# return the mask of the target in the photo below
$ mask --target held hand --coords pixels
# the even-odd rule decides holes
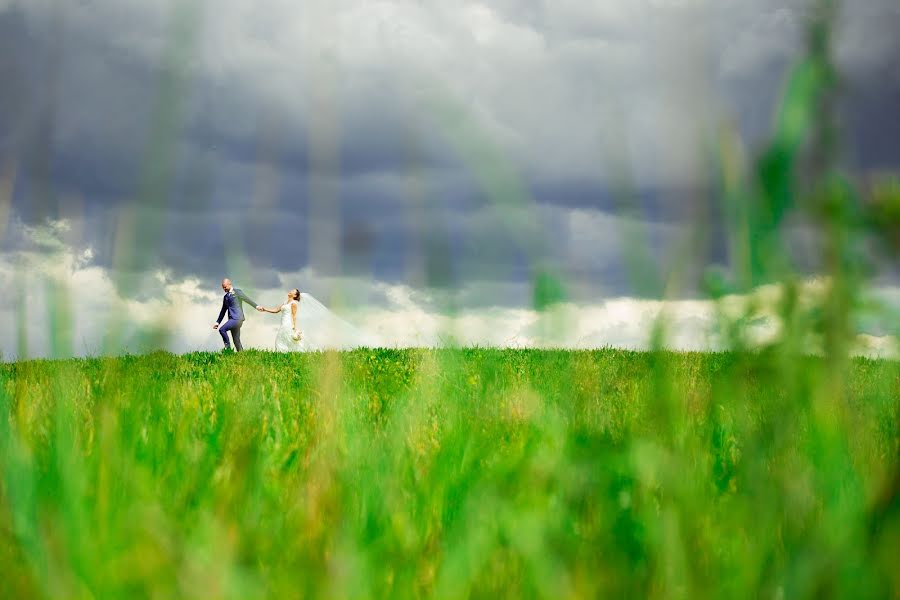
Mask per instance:
[[[256,309],[259,312],[265,312],[265,309],[261,306],[257,306]]]
[[[216,330],[219,328],[219,324],[217,323],[212,326],[212,327],[215,331]]]

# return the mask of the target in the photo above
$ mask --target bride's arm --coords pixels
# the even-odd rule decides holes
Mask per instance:
[[[294,301],[291,305],[292,316],[293,330],[296,331],[297,327],[297,321],[298,303]]]
[[[270,313],[272,314],[276,314],[280,313],[280,308],[273,309],[269,309],[264,307],[260,307],[262,310],[262,312]]]

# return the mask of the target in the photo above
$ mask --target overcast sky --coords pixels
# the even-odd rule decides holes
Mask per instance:
[[[261,294],[299,285],[327,302],[340,286],[347,298],[382,310],[399,308],[387,291],[401,289],[416,307],[440,312],[447,288],[455,309],[528,309],[536,264],[564,280],[569,299],[584,306],[610,298],[645,297],[664,287],[645,284],[631,275],[625,250],[633,239],[646,239],[645,253],[663,276],[673,276],[683,262],[726,262],[725,245],[714,232],[700,249],[692,245],[692,224],[714,177],[709,148],[723,128],[739,133],[747,157],[766,139],[788,67],[802,49],[808,2],[796,0],[496,0],[484,2],[326,0],[220,0],[216,2],[0,0],[0,259],[8,286],[28,256],[31,277],[61,261],[111,283],[110,294],[137,301],[169,287],[191,285],[214,294],[220,277],[230,274]],[[837,52],[846,88],[843,114],[846,164],[861,171],[900,167],[900,40],[900,7],[895,0],[845,2]],[[623,208],[619,192],[626,185],[637,192],[637,207]]]

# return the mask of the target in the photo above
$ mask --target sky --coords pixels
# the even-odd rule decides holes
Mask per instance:
[[[47,330],[55,303],[69,303],[76,354],[98,352],[112,312],[132,324],[168,323],[174,330],[166,345],[178,351],[217,348],[209,323],[217,314],[220,278],[229,276],[270,305],[280,304],[285,290],[298,286],[398,345],[435,342],[450,329],[470,343],[533,345],[538,317],[532,309],[536,273],[549,273],[562,283],[571,314],[564,344],[642,346],[663,295],[684,311],[680,346],[708,347],[715,316],[697,288],[703,265],[728,263],[727,248],[709,192],[717,178],[715,146],[726,131],[747,163],[768,137],[788,69],[801,53],[810,3],[797,0],[502,0],[471,2],[345,0],[93,1],[0,0],[0,285],[16,298],[0,309],[3,357],[21,353],[23,336],[30,356],[52,353]],[[855,172],[896,171],[900,165],[900,39],[900,7],[895,0],[844,2],[836,52],[845,87],[841,106],[844,164]],[[258,321],[247,335],[257,347],[271,346],[274,323]],[[793,240],[799,261],[815,264],[815,246],[798,230]],[[650,270],[629,265],[629,246],[637,242]],[[896,299],[894,273],[877,294]],[[697,220],[708,219],[705,236],[696,236]]]

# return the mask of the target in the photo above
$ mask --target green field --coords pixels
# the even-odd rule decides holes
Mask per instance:
[[[898,597],[900,585],[895,568],[900,551],[900,471],[898,467],[900,363],[854,360],[838,378],[824,359],[784,358],[777,350],[755,355],[472,350],[360,351],[344,354],[277,355],[269,353],[168,355],[0,365],[0,596],[8,598],[65,597],[242,598],[265,597],[769,597]]]

